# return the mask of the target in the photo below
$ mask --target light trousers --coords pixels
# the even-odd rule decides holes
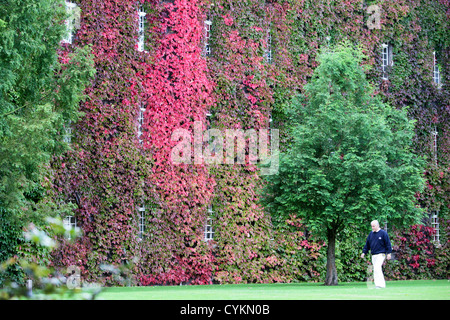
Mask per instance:
[[[382,266],[386,255],[383,253],[380,254],[372,255],[373,273],[375,286],[378,287],[385,288],[385,281],[382,269]]]

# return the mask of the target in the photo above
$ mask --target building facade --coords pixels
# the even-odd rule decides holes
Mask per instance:
[[[101,269],[102,264],[128,265],[137,284],[191,284],[319,280],[321,241],[307,235],[296,217],[275,224],[259,202],[259,191],[265,183],[256,164],[246,157],[244,163],[208,163],[195,153],[213,138],[205,135],[206,129],[262,130],[279,129],[281,151],[289,141],[285,127],[290,99],[302,91],[317,64],[316,59],[320,49],[346,39],[361,45],[366,55],[365,64],[371,67],[366,73],[385,101],[398,108],[408,108],[411,117],[417,120],[415,151],[427,158],[427,189],[417,197],[420,204],[430,212],[430,222],[437,231],[434,241],[448,241],[440,222],[448,220],[450,172],[449,105],[449,1],[369,1],[249,0],[243,1],[205,0],[137,1],[133,0],[109,1],[72,0],[65,5],[72,18],[67,21],[68,34],[61,44],[63,52],[69,52],[78,46],[92,45],[97,75],[86,92],[88,99],[79,106],[84,115],[78,123],[67,124],[66,140],[73,147],[64,157],[54,160],[55,176],[54,184],[62,201],[74,201],[77,207],[66,222],[81,228],[84,236],[75,242],[67,242],[53,254],[53,264],[58,267],[78,266],[86,279],[114,284],[114,277]],[[181,129],[191,134],[186,163],[173,163],[173,151],[182,139],[174,134]]]

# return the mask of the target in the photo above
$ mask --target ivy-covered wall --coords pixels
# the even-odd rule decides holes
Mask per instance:
[[[69,52],[77,46],[92,44],[97,73],[92,84],[86,91],[89,99],[79,106],[84,115],[74,126],[71,151],[53,161],[55,195],[62,201],[76,203],[74,214],[85,235],[74,244],[67,242],[53,254],[53,264],[59,267],[79,266],[85,279],[112,283],[112,277],[100,268],[102,263],[130,264],[137,284],[223,283],[297,281],[321,281],[323,242],[309,234],[294,215],[287,221],[273,221],[259,202],[259,192],[264,182],[259,168],[248,160],[243,164],[214,164],[196,163],[193,154],[191,164],[173,164],[170,153],[178,142],[171,135],[180,127],[194,137],[196,125],[203,131],[210,127],[220,129],[264,129],[272,127],[280,130],[280,148],[289,143],[287,109],[291,98],[302,91],[317,64],[315,59],[320,49],[346,38],[362,46],[366,55],[367,76],[386,101],[399,108],[408,108],[410,117],[417,119],[415,151],[427,158],[428,186],[423,193],[417,195],[418,203],[429,211],[438,210],[443,226],[449,218],[450,200],[450,158],[449,31],[450,5],[448,0],[337,1],[327,0],[232,0],[102,1],[76,0],[81,12],[81,22],[71,45],[64,45],[63,50]],[[338,247],[344,280],[360,280],[367,266],[359,258],[356,240]],[[427,265],[442,270],[429,273],[430,277],[448,277],[448,245],[447,230],[442,227],[441,247],[431,253],[440,257]],[[393,48],[393,65],[387,71],[388,80],[381,81],[381,46],[388,42]],[[139,5],[146,11],[144,52],[137,50]],[[368,5],[380,6],[380,29],[367,28]],[[204,225],[210,214],[215,232],[213,241],[203,241]],[[433,50],[439,63],[442,85],[439,89],[433,82]],[[210,55],[204,53],[206,19],[211,20]],[[144,237],[139,238],[139,206],[146,209]],[[140,107],[145,108],[141,145],[137,134]],[[393,241],[404,247],[403,234],[404,230],[392,234]],[[401,260],[415,259],[411,251],[402,251]],[[392,278],[400,278],[398,268],[392,271]],[[438,132],[436,150],[433,133]],[[212,204],[212,214],[207,210]]]
[[[65,156],[55,159],[52,166],[55,171],[53,185],[60,202],[72,202],[78,206],[74,212],[78,225],[84,232],[83,237],[75,243],[66,242],[53,254],[55,267],[75,265],[80,267],[82,277],[87,280],[102,280],[109,284],[111,275],[103,273],[100,266],[107,263],[120,265],[126,261],[130,262],[138,249],[136,208],[141,197],[149,193],[144,182],[150,173],[151,159],[141,151],[136,135],[136,126],[139,108],[141,82],[138,76],[144,69],[139,61],[140,57],[135,48],[136,40],[136,6],[134,1],[75,1],[81,10],[80,28],[74,30],[75,35],[72,44],[63,44],[63,49],[69,52],[76,46],[91,44],[97,73],[90,87],[86,88],[88,99],[79,106],[84,115],[80,121],[72,126],[71,149]]]
[[[147,45],[149,53],[143,53],[144,74],[140,75],[143,89],[142,98],[146,109],[144,119],[143,152],[152,159],[151,173],[144,183],[153,187],[158,204],[148,213],[148,228],[143,243],[142,258],[145,262],[142,269],[142,278],[148,283],[178,284],[182,283],[205,284],[211,282],[212,263],[213,257],[209,244],[203,241],[203,227],[206,220],[207,207],[211,200],[215,183],[204,163],[185,163],[177,164],[172,161],[172,150],[179,142],[171,136],[176,130],[183,129],[192,137],[196,128],[202,131],[206,129],[206,114],[213,102],[211,95],[212,84],[207,75],[207,69],[200,45],[203,33],[201,2],[195,1],[171,1],[156,3],[148,3],[143,7],[147,13],[147,19],[153,28],[148,30]],[[189,161],[198,161],[192,156]]]

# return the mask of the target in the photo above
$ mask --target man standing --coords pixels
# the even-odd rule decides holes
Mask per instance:
[[[368,236],[361,257],[362,259],[367,254],[369,250],[371,251],[374,276],[375,288],[385,288],[385,282],[383,273],[382,269],[382,265],[386,257],[389,261],[391,258],[392,247],[387,232],[381,229],[377,220],[371,222],[372,231]]]

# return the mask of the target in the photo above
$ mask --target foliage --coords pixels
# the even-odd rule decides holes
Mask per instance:
[[[158,202],[149,215],[147,237],[142,244],[145,267],[142,271],[145,281],[172,284],[186,283],[201,284],[210,283],[213,257],[210,246],[203,239],[203,227],[206,220],[206,209],[211,200],[212,190],[215,184],[204,163],[194,163],[194,156],[191,163],[176,164],[171,159],[171,151],[177,142],[172,139],[173,132],[178,129],[185,129],[193,135],[195,123],[199,124],[202,131],[206,129],[206,121],[205,116],[213,101],[211,97],[212,84],[206,75],[207,70],[200,43],[203,36],[203,25],[199,20],[201,16],[199,1],[175,1],[174,3],[166,2],[147,4],[147,19],[152,26],[152,36],[148,38],[148,46],[152,52],[151,57],[145,55],[144,61],[145,71],[140,78],[143,85],[143,103],[146,108],[144,127],[144,150],[151,155],[152,162],[151,173],[145,180],[146,185],[154,186],[154,194]]]
[[[21,230],[22,223],[19,223],[12,214],[8,213],[6,209],[0,207],[1,214],[0,215],[0,261],[5,261],[14,256],[18,254],[17,248],[19,243],[23,241]],[[23,283],[23,273],[18,265],[11,265],[5,273],[0,274],[0,285],[2,285],[5,280],[5,276],[11,279],[15,282],[21,284]]]
[[[386,264],[384,268],[385,272],[387,278],[394,280],[427,279],[448,279],[449,275],[449,256],[448,241],[442,238],[439,246],[432,241],[432,237],[435,232],[433,228],[421,225],[414,225],[406,230],[395,230],[392,237],[395,260]],[[449,224],[444,224],[441,219],[441,227]],[[448,234],[448,229],[445,233]]]
[[[78,104],[84,99],[83,90],[94,73],[89,47],[79,47],[70,54],[61,54],[61,41],[66,31],[64,2],[60,0],[34,0],[25,2],[12,0],[2,2],[0,9],[0,73],[2,80],[0,87],[0,178],[2,182],[0,186],[0,209],[2,230],[1,253],[0,261],[4,261],[14,256],[25,254],[21,230],[27,223],[32,222],[39,226],[44,223],[43,217],[65,210],[56,205],[48,195],[48,181],[52,180],[49,164],[52,157],[62,153],[68,146],[63,140],[66,125],[79,119]],[[11,265],[9,271],[18,265]]]
[[[183,128],[193,133],[194,121],[200,121],[202,128],[280,129],[280,149],[286,151],[292,143],[289,108],[293,96],[302,95],[318,64],[319,51],[344,39],[361,46],[365,55],[360,63],[368,67],[365,73],[377,96],[397,110],[405,108],[410,119],[416,119],[413,150],[427,159],[424,190],[415,196],[424,211],[438,210],[443,218],[449,213],[449,155],[448,88],[449,78],[448,17],[450,8],[448,0],[338,1],[318,0],[172,1],[140,0],[147,13],[145,52],[137,51],[137,2],[132,0],[112,1],[73,0],[81,9],[81,28],[75,31],[73,44],[59,44],[64,28],[64,9],[54,5],[56,0],[29,1],[24,5],[8,0],[0,10],[0,46],[2,82],[0,86],[0,114],[15,110],[12,100],[21,109],[0,120],[2,179],[0,194],[3,205],[16,203],[13,214],[36,218],[52,211],[58,216],[74,215],[85,234],[74,243],[61,240],[61,246],[51,253],[52,264],[59,270],[74,264],[80,268],[83,279],[101,281],[107,284],[119,283],[112,273],[100,268],[105,262],[121,265],[136,261],[130,271],[145,284],[209,283],[213,280],[225,283],[317,280],[324,273],[320,265],[326,245],[309,235],[290,214],[271,220],[258,198],[265,183],[254,164],[216,165],[191,164],[173,165],[170,161],[170,149],[177,143],[170,138],[174,129]],[[360,274],[362,266],[347,264],[357,252],[350,242],[337,241],[336,259],[343,280],[353,279],[349,272]],[[389,69],[389,81],[380,81],[380,48],[383,41],[393,43],[395,65]],[[382,29],[368,29],[366,8],[370,4],[381,5]],[[203,225],[212,202],[215,239],[207,243],[202,240]],[[204,37],[203,22],[207,16],[212,21],[211,56],[203,56]],[[431,82],[433,50],[439,60],[443,85],[440,90]],[[138,239],[138,207],[144,204],[147,209],[145,237]],[[71,120],[74,133],[69,150],[61,140],[62,129]],[[146,106],[142,145],[136,137],[140,106]],[[88,60],[91,51],[97,72],[89,86],[83,91],[84,81],[93,69]],[[17,240],[1,238],[2,248],[20,242],[20,222],[16,229]],[[437,128],[438,162],[434,162],[432,131]],[[13,41],[16,30],[28,30],[20,36],[34,41]],[[41,10],[39,17],[32,15],[26,25],[18,17]],[[273,59],[270,64],[265,57],[268,49],[272,50]],[[8,247],[9,255],[26,249]],[[60,48],[56,53],[45,48]],[[51,166],[44,166],[51,157]],[[3,210],[0,220],[6,221]],[[36,75],[45,75],[36,81]],[[338,153],[334,160],[341,161]]]
[[[274,216],[296,213],[305,220],[307,226],[314,232],[320,232],[328,237],[328,263],[333,263],[335,236],[347,225],[359,225],[367,222],[376,217],[381,221],[387,219],[400,222],[415,221],[421,217],[421,211],[416,208],[414,194],[422,189],[422,162],[411,151],[411,143],[414,132],[413,121],[408,120],[405,111],[394,109],[382,103],[370,87],[360,66],[362,59],[359,49],[353,49],[351,45],[345,43],[330,50],[326,50],[319,57],[319,65],[314,72],[311,82],[305,86],[305,97],[293,103],[295,122],[292,130],[293,142],[290,148],[280,156],[280,171],[278,175],[269,176],[264,203]]]
[[[94,1],[77,2],[81,9],[81,28],[75,31],[73,43],[65,45],[63,49],[64,54],[70,55],[77,47],[87,46],[91,47],[96,75],[85,91],[86,101],[81,103],[79,109],[84,115],[73,127],[74,134],[71,140],[71,149],[62,155],[53,158],[52,167],[54,178],[51,182],[52,196],[58,203],[74,203],[77,207],[72,211],[84,233],[75,244],[65,243],[52,252],[54,267],[65,268],[71,265],[79,267],[84,280],[101,281],[107,284],[116,283],[112,274],[102,270],[100,266],[106,263],[117,265],[132,261],[137,252],[138,243],[137,234],[137,206],[148,201],[149,193],[144,191],[144,182],[149,172],[151,162],[147,155],[143,154],[136,136],[137,120],[140,103],[137,71],[142,69],[138,62],[139,55],[135,48],[137,9],[134,1],[122,1],[120,4],[114,1],[98,3]],[[98,10],[102,11],[103,20],[98,19]]]
[[[359,228],[352,227],[350,228],[345,228],[338,236],[339,241],[336,244],[336,264],[337,272],[339,275],[339,281],[345,282],[360,281],[365,281],[368,275],[368,264],[360,258],[361,250],[365,243],[365,237]]]
[[[67,251],[55,260],[70,263],[80,260],[82,269],[86,276],[99,261],[112,258],[107,254],[92,254],[100,246],[106,250],[111,245],[109,241],[98,242],[99,237],[109,238],[110,234],[98,235],[94,230],[106,221],[113,221],[115,216],[103,214],[112,206],[117,213],[123,208],[137,208],[136,195],[143,196],[150,211],[147,220],[146,238],[134,247],[134,253],[142,262],[136,272],[141,273],[143,284],[174,284],[190,282],[209,283],[211,276],[221,282],[279,281],[286,265],[280,252],[275,254],[277,246],[296,247],[294,237],[271,231],[271,223],[258,203],[259,191],[265,182],[258,176],[258,169],[253,165],[215,166],[206,171],[202,166],[172,166],[168,161],[172,146],[171,132],[181,126],[193,133],[193,121],[200,120],[205,129],[204,113],[211,112],[210,126],[217,128],[268,128],[271,113],[274,126],[283,129],[289,120],[287,112],[291,97],[302,91],[316,66],[319,47],[340,41],[344,37],[361,44],[367,56],[361,63],[374,66],[379,63],[379,47],[395,29],[402,39],[394,43],[398,51],[407,46],[429,47],[428,43],[415,41],[401,24],[413,20],[415,31],[421,22],[417,14],[420,10],[415,3],[409,8],[404,1],[393,1],[383,12],[383,30],[369,30],[364,27],[365,7],[359,0],[346,3],[333,2],[331,7],[324,1],[276,1],[265,4],[261,1],[230,2],[217,0],[213,5],[207,1],[143,2],[147,16],[146,53],[135,53],[132,39],[136,39],[136,8],[127,2],[113,8],[113,3],[105,2],[101,9],[108,18],[102,24],[103,35],[98,35],[93,31],[99,23],[95,18],[96,6],[88,1],[82,1],[82,30],[78,32],[76,43],[96,43],[97,68],[105,70],[91,91],[92,103],[86,109],[93,119],[77,127],[78,151],[69,156],[75,160],[56,162],[67,166],[60,171],[62,177],[71,172],[75,178],[69,184],[57,183],[63,194],[72,195],[76,190],[84,201],[78,211],[86,229],[92,232],[79,244],[81,249],[67,246]],[[132,144],[125,147],[126,140],[117,140],[117,149],[105,149],[101,133],[114,131],[117,121],[107,124],[112,115],[122,118],[128,109],[122,106],[128,103],[134,120],[139,103],[134,94],[139,94],[147,105],[145,116],[144,148],[152,159],[140,153],[124,153],[140,147]],[[103,160],[106,154],[122,167],[129,168],[129,163],[140,163],[132,169],[140,171],[132,179],[118,179],[137,192],[123,197],[124,191],[99,187],[103,185],[115,185],[116,181],[103,178],[106,167],[109,177],[118,175]],[[201,239],[206,207],[212,200],[214,213],[215,240],[207,245]],[[202,23],[206,16],[213,22],[210,42],[212,55],[202,58],[203,36]],[[273,64],[265,63],[264,54],[268,47],[267,28],[272,35]],[[376,85],[380,76],[379,67],[366,70],[368,78]],[[132,138],[135,122],[126,120],[122,128]],[[90,140],[92,128],[100,138],[91,147],[85,148],[84,142]],[[291,139],[287,130],[281,130],[282,149],[286,147]],[[415,51],[408,50],[403,65],[415,58]],[[441,15],[440,5],[430,8],[431,14]],[[99,172],[87,184],[80,183],[93,172]],[[136,219],[131,218],[126,225],[136,231]],[[121,33],[111,22],[123,21]],[[399,71],[390,78],[398,77],[398,85],[404,77]],[[96,157],[81,164],[78,159],[88,159],[101,150]],[[113,96],[107,92],[121,92],[123,97]],[[145,181],[144,188],[131,181]],[[426,73],[427,64],[421,64],[419,69]],[[110,195],[107,200],[101,197],[105,191]],[[388,91],[381,91],[382,96],[390,97]],[[119,228],[112,227],[115,233],[122,234]],[[98,187],[83,190],[83,185]],[[280,264],[273,267],[274,256]],[[387,98],[396,106],[398,100]],[[407,75],[418,71],[413,67]],[[409,91],[418,87],[410,85]],[[416,114],[409,109],[409,116]],[[126,52],[125,58],[118,52]],[[130,88],[130,94],[122,88]],[[271,234],[277,234],[271,242]]]
[[[58,299],[82,299],[93,300],[101,291],[98,287],[91,292],[86,292],[77,288],[71,288],[67,285],[68,279],[50,268],[39,263],[29,261],[25,258],[21,258],[13,257],[0,264],[0,272],[5,273],[10,266],[18,265],[27,278],[32,281],[32,287],[25,286],[23,283],[8,279],[0,291],[0,300],[25,299],[35,299],[39,300]],[[31,247],[36,247],[36,251],[47,248],[50,250],[58,245],[56,241],[49,236],[46,232],[37,228],[31,223],[26,231],[23,235],[26,240],[25,244]],[[73,239],[79,235],[80,231],[76,228],[65,227],[61,219],[48,218],[49,230],[51,235],[59,235],[65,237],[69,236]]]
[[[10,0],[1,7],[1,16],[5,18],[0,35],[0,46],[2,83],[0,87],[0,135],[1,139],[0,152],[2,186],[0,192],[1,201],[5,207],[16,210],[21,206],[29,205],[26,194],[38,188],[46,172],[42,167],[49,162],[51,156],[61,148],[63,124],[69,121],[76,121],[78,116],[78,103],[83,97],[82,92],[93,72],[88,48],[79,48],[62,60],[58,59],[60,43],[65,31],[62,23],[65,16],[63,2],[58,0],[37,0],[19,4],[20,1]]]
[[[269,124],[271,104],[273,100],[270,85],[269,66],[264,55],[268,47],[267,30],[269,26],[264,1],[252,0],[239,2],[217,1],[207,9],[207,13],[212,23],[212,28],[210,41],[211,55],[206,58],[209,74],[214,84],[213,98],[215,103],[211,107],[210,126],[219,130],[232,129],[269,129]],[[283,260],[274,251],[270,228],[272,222],[258,202],[258,191],[264,183],[255,164],[250,163],[247,156],[244,164],[235,163],[231,165],[223,163],[210,166],[210,172],[216,183],[213,204],[215,227],[215,259],[214,278],[221,283],[236,283],[271,282],[282,281],[287,278],[278,270]]]
[[[292,215],[284,221],[281,219],[272,219],[274,232],[273,236],[275,255],[271,259],[275,262],[273,268],[281,274],[283,282],[318,281],[324,272],[322,262],[324,243],[313,238],[311,234],[306,229],[301,220],[296,215]]]

